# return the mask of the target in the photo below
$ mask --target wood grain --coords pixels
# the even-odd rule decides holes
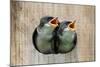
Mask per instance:
[[[28,2],[20,1],[21,2],[16,1],[12,1],[11,4],[11,53],[10,58],[11,56],[11,61],[10,65],[12,66],[19,65],[30,65],[43,64],[60,63],[78,62],[89,61],[94,61],[95,59],[95,25],[95,6],[85,5],[77,5],[65,4],[47,3],[31,2],[32,1]],[[55,54],[45,55],[38,52],[34,47],[32,41],[32,34],[35,28],[39,23],[41,17],[46,16],[48,16],[46,15],[57,17],[59,17],[60,20],[76,20],[77,22],[76,26],[77,28],[78,42],[76,47],[72,52],[64,54]]]

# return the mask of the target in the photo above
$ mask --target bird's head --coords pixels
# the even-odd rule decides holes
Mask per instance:
[[[70,31],[74,32],[76,29],[76,20],[72,21],[63,21],[61,22],[59,27],[58,32],[61,33],[64,31]]]
[[[42,28],[44,26],[56,28],[58,25],[59,24],[58,17],[46,16],[42,18],[41,18],[39,27]]]

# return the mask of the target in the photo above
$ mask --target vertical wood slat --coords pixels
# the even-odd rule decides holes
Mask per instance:
[[[45,3],[27,2],[22,1],[24,2],[13,1],[12,3],[11,1],[11,65],[24,65],[41,64],[59,63],[71,62],[88,61],[92,61],[96,58],[94,58],[94,54],[95,34],[95,10],[94,12],[95,8],[94,6],[71,5],[61,4]],[[40,18],[47,15],[53,16],[58,17],[59,17],[59,19],[71,20],[75,20],[76,18],[77,22],[76,26],[77,28],[78,42],[76,47],[72,52],[65,54],[60,54],[54,55],[56,54],[45,55],[38,52],[34,47],[32,43],[32,34],[35,28],[39,23]]]

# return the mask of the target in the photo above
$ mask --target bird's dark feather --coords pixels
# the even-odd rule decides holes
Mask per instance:
[[[75,31],[75,33],[73,43],[74,44],[76,45],[77,43],[77,35]]]
[[[53,38],[51,39],[53,39],[52,43],[53,41],[52,45],[52,49],[53,49],[55,54],[59,53],[58,52],[59,43],[60,41],[59,40],[59,36],[58,38],[57,32],[59,28],[60,27],[56,27],[54,31],[53,32]]]

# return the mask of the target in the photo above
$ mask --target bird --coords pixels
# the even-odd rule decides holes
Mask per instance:
[[[61,22],[59,26],[59,30],[58,28],[57,33],[58,42],[57,40],[58,44],[57,51],[59,53],[67,53],[73,50],[75,47],[77,43],[77,36],[76,31],[76,27],[75,23],[76,25],[76,20],[72,21],[67,21],[65,20]]]
[[[40,19],[40,23],[35,29],[33,33],[32,39],[33,41],[34,46],[38,52],[39,51],[40,53],[47,54],[51,54],[55,53],[55,45],[54,47],[55,41],[55,37],[54,39],[55,35],[55,30],[59,24],[59,22],[58,17],[46,16],[45,16]]]

